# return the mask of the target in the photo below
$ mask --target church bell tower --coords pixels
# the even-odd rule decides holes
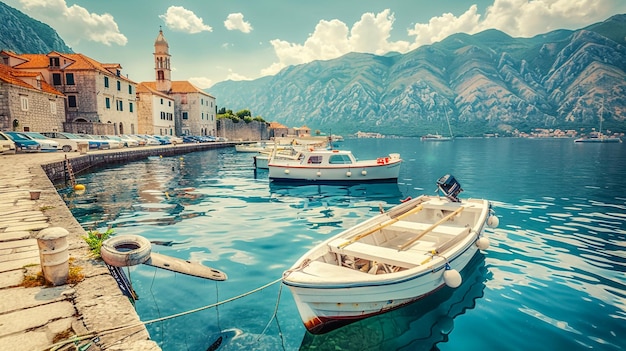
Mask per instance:
[[[169,47],[161,29],[160,30],[154,44],[155,51],[154,51],[156,82],[156,90],[163,92],[169,92],[172,86],[171,79],[171,71],[170,62]]]

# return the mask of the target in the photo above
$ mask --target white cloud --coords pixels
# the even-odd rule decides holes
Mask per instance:
[[[118,26],[113,16],[107,13],[101,14],[91,13],[83,7],[76,5],[68,7],[65,0],[19,0],[24,8],[32,17],[39,19],[47,23],[54,23],[54,28],[65,41],[71,46],[75,45],[85,38],[90,41],[97,42],[107,45],[116,44],[122,46],[126,45],[127,39],[119,30]]]
[[[239,13],[232,13],[228,15],[227,19],[224,23],[225,27],[229,30],[238,30],[244,33],[250,33],[253,29],[250,23],[245,21],[243,14]]]
[[[274,74],[286,66],[310,62],[314,60],[326,60],[335,58],[350,52],[364,52],[382,54],[391,51],[407,51],[410,43],[403,41],[393,42],[389,41],[390,33],[395,19],[388,9],[375,15],[371,13],[364,13],[360,20],[355,23],[350,30],[344,22],[334,19],[329,21],[323,20],[319,21],[314,31],[302,45],[288,42],[278,39],[271,40],[270,42],[279,60],[263,70],[264,74]]]
[[[167,27],[173,30],[193,34],[205,31],[212,32],[212,27],[203,23],[203,19],[197,16],[191,11],[179,6],[170,6],[165,14],[159,16],[159,18],[163,19]]]
[[[244,80],[249,80],[251,79],[243,75],[236,73],[230,69],[228,71],[227,80],[239,81]]]
[[[488,29],[495,28],[515,37],[529,37],[558,29],[577,29],[598,21],[602,21],[613,14],[626,11],[626,2],[620,0],[494,0],[493,4],[485,9],[485,15],[481,16],[476,5],[472,5],[467,11],[457,17],[450,13],[445,13],[438,17],[432,17],[428,23],[418,23],[408,30],[408,34],[415,37],[412,48],[425,44],[429,44],[439,41],[452,34],[462,32],[472,34]]]
[[[213,85],[213,81],[209,78],[205,77],[191,77],[187,80],[190,82],[194,85],[201,89],[205,89],[210,87]]]

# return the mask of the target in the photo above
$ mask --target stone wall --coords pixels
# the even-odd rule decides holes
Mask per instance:
[[[33,131],[38,132],[45,131],[60,130],[65,119],[65,101],[64,97],[18,86],[4,83],[0,83],[0,130]],[[27,110],[22,110],[22,98],[27,99]],[[14,119],[18,121],[17,127],[12,126]]]
[[[172,156],[211,149],[228,147],[232,147],[235,143],[215,143],[183,144],[182,145],[144,148],[138,148],[134,150],[125,149],[124,151],[114,152],[98,152],[92,154],[88,153],[84,156],[71,158],[71,165],[72,171],[76,174],[82,173],[98,167],[107,166],[115,164],[123,164],[134,161],[145,159],[151,156]],[[65,161],[58,162],[47,164],[41,166],[44,170],[50,180],[55,184],[61,184],[69,180]]]
[[[228,118],[222,118],[217,120],[217,135],[223,137],[227,138],[232,141],[247,141],[270,140],[270,134],[269,123],[264,122],[254,121],[247,123],[241,120],[237,123]]]

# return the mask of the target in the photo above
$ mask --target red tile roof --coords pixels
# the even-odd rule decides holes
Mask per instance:
[[[172,81],[171,89],[171,93],[198,93],[202,94],[206,96],[213,97],[213,96],[204,91],[187,81]],[[151,89],[156,90],[156,81],[151,81],[149,82],[143,82],[140,84],[144,84],[151,88]]]
[[[56,95],[63,96],[65,95],[55,89],[50,85],[46,83],[41,74],[37,72],[31,72],[19,71],[14,69],[9,66],[0,63],[0,80],[7,83],[29,89],[40,91],[39,89],[19,78],[22,77],[28,77],[33,78],[40,77],[41,87],[41,91]]]
[[[101,63],[83,54],[63,54],[56,52],[51,52],[47,54],[29,54],[15,55],[27,61],[17,65],[13,68],[20,69],[47,69],[49,66],[51,57],[59,57],[61,67],[66,70],[91,70],[95,70],[110,76],[115,76],[122,80],[134,83],[133,81],[121,75],[117,76],[115,72],[111,71],[121,70],[121,65],[116,63]]]

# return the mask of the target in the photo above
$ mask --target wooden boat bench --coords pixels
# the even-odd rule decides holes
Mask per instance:
[[[374,261],[400,267],[411,268],[419,265],[425,260],[430,257],[427,250],[422,250],[418,251],[412,250],[408,250],[400,251],[395,248],[382,247],[359,242],[352,243],[342,248],[338,247],[345,242],[345,239],[338,239],[329,243],[330,251],[335,253],[342,254],[371,261]]]

